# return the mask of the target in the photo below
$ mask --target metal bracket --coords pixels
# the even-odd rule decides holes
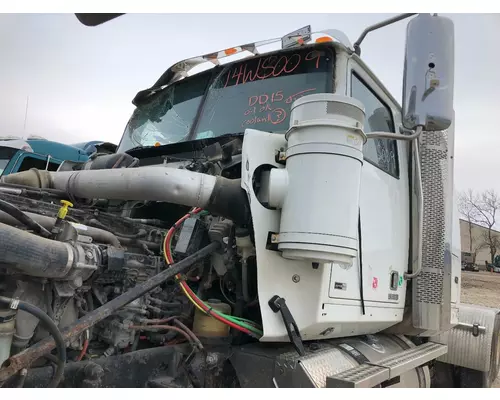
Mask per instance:
[[[275,155],[275,162],[278,164],[285,165],[286,163],[286,152],[282,151],[277,151]]]
[[[279,238],[279,233],[272,232],[268,232],[268,234],[266,242],[266,250],[275,251],[280,251],[278,250]]]
[[[484,326],[482,326],[477,323],[470,324],[468,323],[458,323],[457,326],[458,327],[460,328],[471,329],[474,337],[478,337],[480,333],[486,333],[486,327]]]

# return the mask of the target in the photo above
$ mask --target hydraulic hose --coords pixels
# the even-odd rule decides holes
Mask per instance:
[[[47,238],[50,236],[50,232],[41,225],[35,221],[31,218],[24,212],[10,203],[0,199],[0,210],[5,212],[26,226],[27,228],[32,230],[38,234]]]
[[[213,242],[208,245],[156,275],[126,292],[100,307],[88,313],[61,331],[62,336],[66,341],[70,341],[81,334],[92,326],[113,314],[114,312],[157,287],[170,278],[189,269],[194,264],[217,250],[220,246],[220,242]],[[54,338],[46,338],[35,344],[26,350],[9,358],[8,365],[0,369],[0,382],[7,380],[21,369],[29,365],[34,361],[48,353],[57,346]]]
[[[57,366],[56,371],[48,387],[51,388],[56,388],[59,384],[64,374],[64,370],[66,362],[66,346],[61,333],[56,325],[53,321],[44,311],[37,307],[26,302],[2,296],[0,296],[0,303],[8,304],[12,308],[22,310],[37,317],[47,330],[52,336],[55,343],[55,347],[57,348]],[[9,363],[8,359],[5,363]]]

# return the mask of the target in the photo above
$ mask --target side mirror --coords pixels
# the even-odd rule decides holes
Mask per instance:
[[[429,14],[420,14],[408,23],[407,30],[405,54],[403,92],[403,124],[406,129],[414,130],[420,125],[424,131],[440,131],[448,129],[453,120],[454,113],[453,104],[454,82],[454,26],[452,21],[447,18]]]

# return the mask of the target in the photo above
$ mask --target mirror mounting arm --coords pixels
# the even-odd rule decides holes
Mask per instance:
[[[358,39],[353,46],[356,54],[360,57],[361,51],[360,47],[361,43],[369,32],[376,30],[402,20],[408,18],[417,14],[418,13],[407,13],[405,14],[401,14],[392,18],[390,18],[368,27],[363,31]]]
[[[367,139],[386,139],[406,141],[412,141],[418,138],[423,131],[423,126],[418,126],[415,131],[415,132],[408,135],[399,134],[387,132],[374,132],[366,133]]]

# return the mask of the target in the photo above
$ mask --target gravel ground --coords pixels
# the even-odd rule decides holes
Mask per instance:
[[[462,282],[461,303],[474,304],[489,307],[500,307],[500,273],[492,273],[483,271],[477,272],[468,272],[462,271]]]
[[[474,304],[489,307],[500,308],[500,274],[482,271],[478,272],[468,272],[462,271],[462,282],[461,303]],[[500,374],[495,381],[492,387],[500,388]]]

